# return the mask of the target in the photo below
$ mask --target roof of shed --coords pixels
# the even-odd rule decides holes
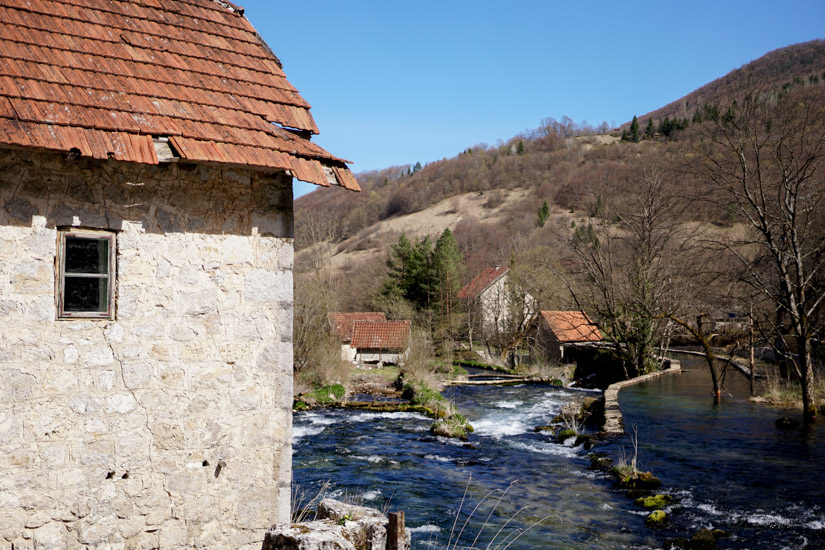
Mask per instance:
[[[290,171],[298,179],[324,186],[337,184],[354,191],[360,188],[345,163],[308,140],[310,134],[318,131],[308,104],[286,79],[280,62],[243,15],[243,10],[223,0],[1,0],[0,5],[0,146],[32,148],[77,153],[86,156],[158,165],[154,139],[166,138],[175,155],[189,162],[226,164],[275,171]]]
[[[342,342],[348,343],[351,342],[353,334],[353,324],[357,321],[386,321],[386,315],[382,312],[329,312],[328,317],[331,329],[340,335]]]
[[[498,267],[485,269],[458,292],[457,297],[460,299],[475,298],[479,296],[491,285],[502,276],[509,271],[509,267]]]
[[[590,342],[601,341],[602,337],[597,327],[592,322],[586,314],[580,311],[541,311],[540,314],[560,342]]]
[[[411,321],[355,321],[353,325],[353,331],[351,347],[358,349],[378,349],[405,350],[409,344],[411,329]]]

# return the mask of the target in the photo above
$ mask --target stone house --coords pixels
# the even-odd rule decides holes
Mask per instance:
[[[357,321],[353,323],[351,346],[356,352],[355,361],[362,366],[366,364],[376,364],[380,366],[387,364],[403,364],[409,355],[411,336],[411,321]]]
[[[509,332],[520,332],[516,329],[525,327],[535,314],[537,309],[537,301],[528,293],[511,285],[509,277],[510,271],[508,267],[498,267],[486,268],[462,288],[456,297],[464,303],[472,321],[471,330],[474,325],[480,328],[482,337],[488,341],[495,339],[499,336]]]
[[[532,327],[531,336],[533,340],[532,351],[534,356],[533,360],[539,359],[548,361],[559,362],[565,360],[565,348],[571,345],[588,344],[602,341],[602,336],[599,330],[586,313],[579,311],[540,311]]]
[[[352,363],[356,361],[357,350],[352,347],[353,324],[357,321],[386,321],[386,315],[382,312],[330,312],[328,315],[328,321],[330,326],[330,330],[340,338],[341,344],[341,359]]]
[[[309,142],[317,130],[307,104],[285,78],[281,64],[238,8],[224,0],[39,0],[35,2],[2,2],[0,15],[0,378],[0,548],[260,548],[267,528],[290,520],[292,339],[292,179],[359,189],[344,162]]]

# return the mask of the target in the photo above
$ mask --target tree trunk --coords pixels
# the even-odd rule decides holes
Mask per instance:
[[[801,374],[802,395],[803,405],[803,418],[805,423],[813,422],[816,418],[817,414],[816,402],[814,392],[814,383],[813,366],[811,358],[810,343],[810,339],[803,337],[797,337],[798,367]]]
[[[755,396],[755,361],[754,338],[753,308],[751,305],[749,319],[749,370],[750,374],[749,378],[750,388],[750,393],[751,397]]]

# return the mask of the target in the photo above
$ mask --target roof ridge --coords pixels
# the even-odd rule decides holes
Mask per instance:
[[[180,24],[120,13],[115,11],[98,8],[90,8],[65,0],[48,0],[53,2],[98,12],[115,15],[172,27],[186,31],[186,33],[205,34],[210,33],[200,30],[194,30]],[[242,31],[255,37],[254,39],[244,39],[227,34],[214,33],[221,38],[260,47],[260,40],[252,31]],[[0,7],[7,9],[22,11],[48,17],[59,18],[50,12],[38,10],[29,6],[13,5],[5,5]],[[85,25],[104,26],[97,23],[91,22],[80,17],[61,16],[59,19],[81,22]],[[138,32],[133,29],[121,26],[111,25],[110,28],[126,32]],[[168,36],[141,30],[141,34],[168,39]],[[174,39],[200,47],[203,43],[184,39]],[[236,51],[229,48],[221,48],[212,44],[212,48],[227,52],[233,53]],[[54,32],[47,29],[35,28],[48,32]],[[208,21],[212,24],[219,26],[216,22]],[[56,33],[75,36],[67,33]],[[262,59],[266,57],[255,56]]]
[[[187,58],[191,58],[214,63],[209,57],[193,55],[188,55],[161,49],[144,46],[136,46],[131,44],[124,39],[120,41],[116,40],[107,40],[82,34],[63,31],[57,32],[50,28],[45,28],[41,26],[33,26],[25,23],[10,23],[3,20],[0,24],[4,24],[14,28],[21,28],[46,33],[53,35],[70,37],[110,44],[120,44],[121,41],[134,48]],[[204,45],[190,40],[174,38],[173,40],[166,36],[145,31],[138,31],[124,27],[112,26],[111,28],[124,33],[140,34],[165,40],[170,40],[195,46],[199,49]],[[273,74],[265,70],[261,70],[232,64],[222,63],[229,66],[285,80],[285,74]],[[241,55],[249,56],[264,61],[271,61],[280,67],[278,58],[274,56],[271,58],[263,56],[245,53]],[[213,45],[209,45],[205,47],[224,53],[228,53],[234,55],[239,55],[235,49],[223,48]],[[92,26],[97,27],[108,28],[98,24],[67,17],[71,21],[83,22],[86,27]],[[57,19],[54,15],[33,11],[20,9],[19,11],[23,11]],[[65,51],[81,53],[76,50],[61,48],[54,46],[48,46],[48,47]],[[265,50],[259,42],[247,42],[247,44],[259,46],[261,50]],[[0,6],[0,10],[4,9],[17,10],[17,7]],[[9,40],[14,42],[33,45],[31,42],[27,42],[20,40]],[[247,82],[256,83],[255,79],[238,79]],[[213,74],[201,72],[198,74]],[[36,44],[41,47],[45,47],[39,44]],[[295,91],[293,86],[291,91]]]
[[[191,32],[213,32],[211,31],[197,31],[177,23],[166,21],[163,17],[153,18],[123,12],[110,8],[116,3],[120,5],[134,6],[135,4],[150,13],[154,13],[159,8],[153,8],[139,0],[107,0],[104,5],[96,5],[92,6],[82,0],[39,0],[71,6],[81,9],[89,10],[131,18],[186,29]],[[232,18],[220,20],[201,16],[196,14],[188,14],[170,6],[169,2],[178,2],[186,4],[196,9],[217,13],[226,14],[227,10],[215,9],[211,6],[192,3],[181,0],[164,0],[163,3],[158,2],[160,12],[171,14],[180,18],[199,19],[221,30],[229,28],[245,34],[254,34],[252,30],[226,24],[228,20],[239,19],[248,24],[247,20],[238,14]],[[221,37],[245,41],[241,38],[226,33],[216,32],[215,34]],[[29,9],[30,0],[26,0],[26,6],[11,6],[21,9]],[[254,44],[254,40],[246,40],[246,41]],[[215,3],[219,0],[210,0]]]

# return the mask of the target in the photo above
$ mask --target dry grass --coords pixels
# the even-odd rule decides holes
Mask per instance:
[[[759,396],[771,404],[776,405],[791,406],[802,409],[802,393],[799,381],[793,380],[787,380],[775,374],[769,374],[769,375],[760,385],[758,392]],[[815,399],[820,409],[825,407],[825,378],[821,377],[815,377],[814,386],[814,391]]]

